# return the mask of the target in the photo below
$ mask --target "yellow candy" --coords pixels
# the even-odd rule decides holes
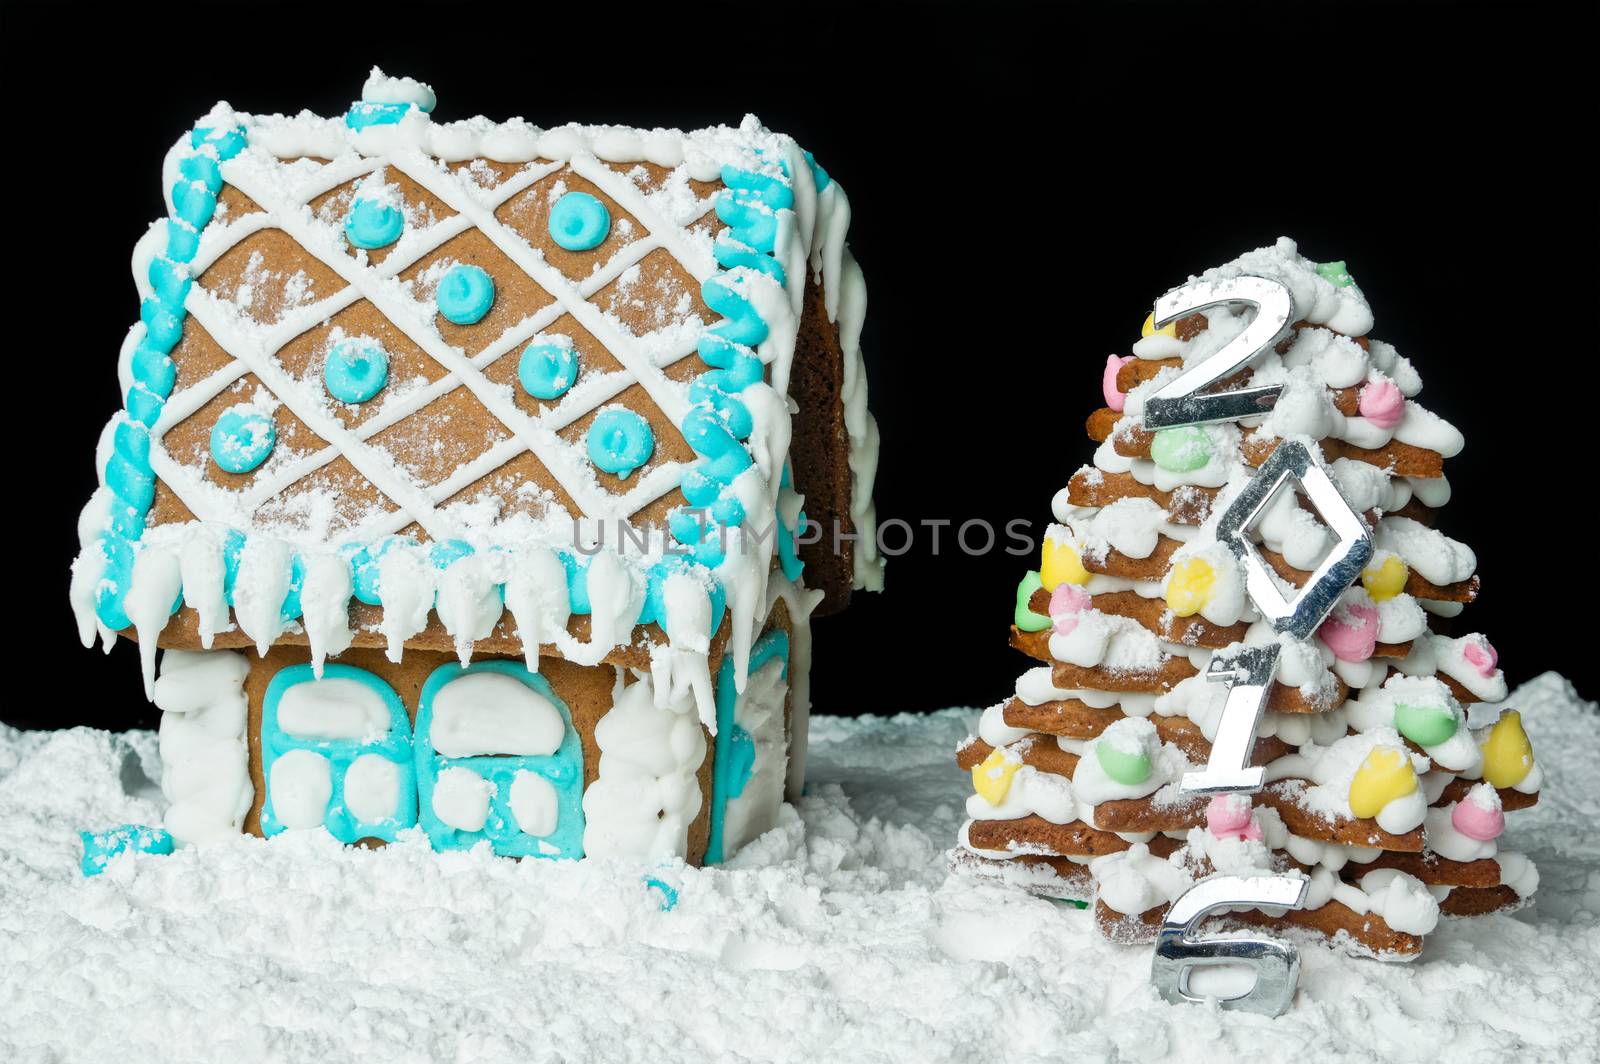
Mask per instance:
[[[979,765],[972,768],[971,775],[976,793],[992,805],[998,806],[1003,803],[1014,776],[1023,763],[1019,757],[1008,755],[1006,750],[997,748]]]
[[[1514,710],[1507,710],[1490,730],[1482,748],[1484,779],[1497,788],[1510,788],[1521,782],[1531,770],[1534,761],[1531,744],[1520,722],[1520,713]]]
[[[1409,573],[1405,562],[1397,555],[1389,554],[1378,567],[1364,570],[1361,577],[1363,585],[1374,601],[1383,602],[1393,598],[1405,589]]]
[[[1378,746],[1371,751],[1351,781],[1349,795],[1349,803],[1354,817],[1363,818],[1376,816],[1388,803],[1416,791],[1418,787],[1418,780],[1407,756],[1399,750]]]
[[[1198,613],[1210,599],[1216,576],[1213,567],[1202,558],[1191,558],[1181,562],[1172,570],[1165,595],[1168,606],[1176,616],[1187,617]]]
[[[1056,542],[1047,538],[1044,542],[1040,570],[1041,585],[1048,591],[1053,591],[1059,584],[1085,585],[1089,580],[1091,575],[1082,565],[1077,551],[1069,544]]]
[[[1155,330],[1153,312],[1145,320],[1141,328],[1141,337],[1149,337],[1156,334],[1177,339],[1176,322],[1172,322],[1159,330]]]

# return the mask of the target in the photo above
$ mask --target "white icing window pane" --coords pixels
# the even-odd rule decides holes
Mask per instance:
[[[344,789],[346,806],[357,820],[370,823],[380,821],[394,816],[399,802],[401,783],[401,767],[394,762],[376,754],[365,754],[353,760],[345,776]]]
[[[553,702],[509,675],[491,672],[465,674],[442,687],[434,696],[430,741],[437,752],[450,758],[481,755],[552,755],[558,750],[565,733],[565,722]]]
[[[474,832],[483,829],[487,818],[491,788],[490,782],[468,768],[452,767],[441,771],[435,783],[432,798],[433,813],[445,824],[461,831]]]
[[[390,726],[390,711],[379,693],[364,683],[348,678],[328,677],[296,684],[284,691],[278,702],[278,725],[284,733],[301,739],[329,739],[363,741],[378,740],[388,733]]]
[[[556,830],[559,817],[558,796],[553,786],[542,776],[535,772],[519,771],[514,777],[509,792],[509,801],[512,813],[520,830],[524,833],[538,837],[546,836]]]
[[[331,771],[329,763],[324,757],[311,751],[298,749],[286,752],[274,761],[269,780],[270,796],[276,817],[287,829],[308,829],[322,826],[332,791]]]

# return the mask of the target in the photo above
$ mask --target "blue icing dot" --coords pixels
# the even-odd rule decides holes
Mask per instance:
[[[351,129],[358,132],[371,126],[393,124],[400,122],[410,110],[412,105],[408,103],[385,103],[361,101],[352,104],[345,116],[346,125]]]
[[[164,398],[137,381],[129,388],[124,405],[130,417],[146,427],[154,427],[164,405]]]
[[[170,307],[181,306],[192,285],[192,278],[186,266],[169,258],[157,258],[152,260],[147,272],[147,276],[158,300]]]
[[[236,406],[226,410],[220,415],[211,432],[210,447],[213,458],[219,467],[230,473],[244,473],[254,469],[265,461],[274,447],[276,432],[272,418],[247,406]]]
[[[180,178],[172,187],[172,198],[175,216],[181,219],[198,230],[204,227],[210,220],[215,210],[217,202],[216,194],[203,184]]]
[[[679,899],[678,891],[664,881],[656,877],[650,876],[644,879],[645,886],[658,892],[661,898],[659,905],[661,912],[671,912],[677,904]]]
[[[470,325],[479,321],[487,314],[495,299],[495,288],[493,280],[483,269],[471,265],[459,264],[451,268],[439,284],[436,297],[439,312],[449,321],[458,325]]]
[[[96,595],[96,614],[102,624],[111,629],[120,631],[129,627],[131,623],[123,608],[123,601],[131,581],[134,551],[128,540],[119,536],[106,536],[97,541],[105,561]]]
[[[634,411],[623,408],[614,407],[601,412],[590,426],[587,436],[587,448],[590,459],[600,469],[624,479],[649,460],[654,448],[653,433],[647,421]]]
[[[352,569],[354,594],[357,599],[369,605],[381,605],[381,597],[378,585],[380,560],[386,552],[397,544],[414,545],[415,541],[396,537],[388,537],[376,545],[376,549],[367,546],[349,545],[345,550]]]
[[[128,824],[98,833],[80,832],[84,852],[80,866],[85,877],[101,874],[113,857],[128,851],[157,855],[171,855],[174,851],[174,839],[167,830],[142,825]],[[675,891],[671,897],[676,901]],[[671,908],[664,904],[663,909]]]
[[[430,563],[438,570],[442,571],[449,568],[454,562],[475,553],[473,546],[465,540],[452,539],[436,542],[430,547],[429,554]]]
[[[105,476],[107,486],[115,496],[141,512],[147,510],[154,500],[155,484],[154,476],[147,465],[143,468],[120,453],[114,452],[106,463]]]
[[[168,355],[147,343],[140,343],[134,350],[130,367],[135,381],[156,395],[170,395],[176,376],[175,364]]]
[[[588,594],[587,581],[587,570],[591,559],[587,556],[582,556],[567,552],[560,552],[559,557],[566,571],[567,576],[570,611],[576,615],[588,615],[592,609]]]
[[[351,338],[339,341],[328,354],[324,368],[324,377],[327,390],[333,398],[345,403],[363,403],[374,397],[385,386],[388,370],[388,356],[384,349],[375,342],[360,338]]]
[[[804,151],[803,155],[813,175],[816,191],[820,193],[826,189],[831,183],[831,177],[823,167],[817,163],[811,151]]]
[[[166,256],[176,261],[186,263],[192,260],[197,252],[199,237],[198,230],[182,220],[175,218],[169,218],[166,223],[167,231],[167,241]]]
[[[175,308],[151,296],[141,303],[140,316],[146,327],[146,342],[157,348],[163,353],[169,353],[181,337],[185,313],[181,307]]]
[[[607,237],[610,227],[610,215],[604,204],[594,196],[581,192],[569,192],[560,198],[551,211],[548,224],[552,239],[562,248],[569,251],[588,251],[600,245]]]
[[[148,429],[137,423],[121,419],[114,430],[113,439],[114,452],[123,456],[137,466],[149,468],[150,438]]]
[[[179,173],[186,179],[204,184],[213,195],[219,193],[223,183],[218,161],[205,154],[195,154],[180,160],[178,167]]]
[[[244,149],[247,142],[246,133],[242,127],[237,126],[227,129],[221,129],[209,127],[197,127],[191,131],[190,138],[191,147],[198,149],[204,146],[210,146],[216,151],[219,158],[224,161],[232,158]]]
[[[542,400],[554,400],[565,394],[575,382],[578,374],[578,357],[576,351],[568,344],[546,341],[535,341],[524,350],[519,365],[519,379],[524,389],[529,395]]]
[[[298,618],[303,611],[301,596],[304,584],[305,570],[303,558],[297,553],[292,556],[290,583],[280,610],[280,615],[283,621],[288,622]]]
[[[230,605],[234,603],[234,593],[242,552],[246,543],[246,536],[237,529],[228,529],[224,537],[223,550],[224,576],[224,594]]]
[[[357,199],[353,204],[345,225],[345,233],[350,243],[357,248],[372,250],[385,247],[399,239],[404,227],[404,215],[396,206],[368,199]]]

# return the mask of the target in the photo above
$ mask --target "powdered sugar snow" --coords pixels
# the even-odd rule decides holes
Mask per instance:
[[[1304,945],[1301,989],[1292,1012],[1278,1019],[1161,1003],[1148,984],[1149,951],[1103,942],[1086,913],[945,871],[945,851],[956,836],[969,783],[950,757],[976,713],[813,720],[809,797],[725,869],[501,860],[482,853],[434,855],[415,837],[381,851],[344,850],[319,833],[233,841],[168,857],[121,856],[96,880],[80,876],[77,830],[159,820],[156,747],[150,734],[0,732],[0,1060],[105,1060],[645,1060],[847,1060],[851,1061],[1179,1059],[1594,1060],[1600,934],[1600,714],[1551,673],[1514,695],[1550,780],[1536,808],[1513,817],[1507,841],[1539,862],[1543,882],[1535,906],[1518,914],[1442,923],[1413,965],[1383,965]],[[647,873],[678,892],[671,912]]]

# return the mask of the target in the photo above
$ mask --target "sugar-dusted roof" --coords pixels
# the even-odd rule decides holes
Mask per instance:
[[[73,594],[84,639],[131,627],[153,648],[156,633],[177,644],[308,642],[316,661],[355,640],[384,642],[396,658],[408,644],[530,651],[520,633],[534,629],[568,659],[597,662],[636,643],[658,667],[687,656],[698,672],[725,609],[739,672],[778,582],[801,580],[794,543],[800,508],[790,464],[791,417],[841,417],[853,434],[851,519],[869,532],[875,443],[859,362],[860,275],[842,241],[850,209],[841,189],[792,142],[755,121],[693,132],[431,119],[432,89],[373,70],[364,99],[339,118],[240,115],[221,103],[168,153],[163,181],[170,210],[134,251],[142,314],[118,360],[126,407],[109,423],[96,459],[104,484],[85,511]],[[795,410],[788,385],[810,278],[842,347],[840,411]],[[857,586],[875,586],[880,566],[868,540],[856,549]],[[653,622],[666,637],[655,651],[634,629]],[[568,614],[588,615],[583,638],[568,631]],[[168,625],[178,595],[188,610]]]

